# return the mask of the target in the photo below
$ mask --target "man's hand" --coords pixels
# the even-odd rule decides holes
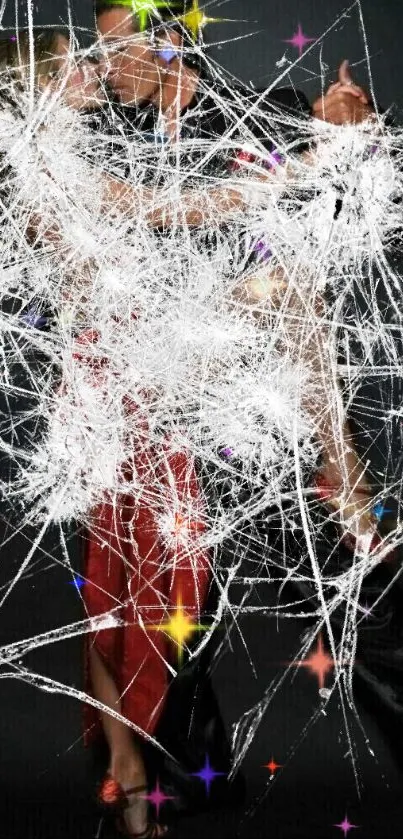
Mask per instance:
[[[365,92],[359,86],[355,85],[348,68],[349,63],[346,59],[340,66],[338,76],[338,82],[332,84],[325,95],[318,98],[312,106],[314,117],[336,125],[353,124],[361,123],[371,117],[374,111]]]

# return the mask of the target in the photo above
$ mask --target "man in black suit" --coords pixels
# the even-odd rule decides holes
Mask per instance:
[[[165,128],[170,136],[174,136],[177,125],[177,113],[183,116],[194,107],[202,89],[207,86],[201,67],[198,50],[194,49],[191,38],[181,25],[170,24],[168,29],[160,25],[147,32],[139,32],[136,16],[127,11],[127,6],[100,0],[96,5],[98,30],[105,52],[105,70],[110,85],[121,103],[130,106],[148,103],[159,109]],[[339,70],[338,81],[331,85],[325,95],[318,98],[310,108],[306,99],[302,94],[291,89],[272,90],[263,100],[285,107],[304,111],[319,119],[335,124],[360,123],[374,111],[364,91],[353,83],[348,68],[348,62],[344,60]],[[228,99],[229,89],[221,85],[220,95]],[[216,89],[220,87],[216,80],[209,78],[210,86]],[[218,130],[220,121],[215,117],[213,127]],[[204,117],[208,117],[208,109],[203,107]],[[221,136],[216,129],[215,136]],[[212,122],[207,118],[204,123]],[[221,128],[225,127],[221,119]]]
[[[299,123],[296,118],[313,116],[337,124],[362,121],[370,114],[371,108],[364,93],[353,85],[345,61],[340,69],[338,82],[331,86],[325,96],[315,101],[312,110],[304,94],[286,88],[263,93],[227,86],[211,72],[206,73],[198,51],[185,29],[179,25],[161,26],[148,32],[140,32],[134,15],[128,13],[127,6],[102,2],[97,4],[98,26],[102,51],[101,68],[117,100],[113,107],[131,131],[136,130],[158,150],[159,145],[177,139],[207,141],[208,160],[201,142],[184,144],[192,160],[187,162],[184,171],[188,175],[192,163],[198,161],[202,175],[219,175],[246,160],[242,147],[248,134],[254,146],[262,145],[262,159],[275,151],[274,129],[277,122],[281,136],[290,135],[293,140],[298,139]],[[205,685],[205,672],[204,668],[188,677],[190,688],[186,686],[186,672],[173,686],[177,691],[177,703],[184,716],[185,701],[193,698],[195,680]],[[204,743],[211,758],[212,738],[206,734],[215,724],[215,732],[220,726],[211,695],[211,718],[205,711],[198,737],[196,732],[191,746],[195,754],[200,741]],[[220,138],[230,138],[231,150],[221,149]],[[195,756],[187,754],[177,756],[184,766]],[[175,729],[176,741],[181,742],[178,729],[171,725],[171,733]],[[239,139],[239,161],[233,159]],[[178,777],[173,780],[179,787],[183,778]],[[203,696],[204,711],[207,702]],[[211,145],[215,145],[212,158]]]

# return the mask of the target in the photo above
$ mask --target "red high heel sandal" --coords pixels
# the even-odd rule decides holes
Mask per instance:
[[[104,808],[117,813],[116,825],[117,829],[123,836],[130,837],[130,839],[162,839],[162,837],[167,837],[168,829],[154,821],[149,821],[144,831],[140,832],[132,832],[128,829],[124,819],[123,812],[130,807],[129,796],[141,792],[147,792],[147,785],[136,786],[125,790],[111,775],[107,774],[100,786],[98,792],[98,801]]]
[[[129,839],[162,839],[167,837],[168,833],[167,827],[159,825],[159,823],[154,821],[149,821],[144,832],[133,832],[129,831],[122,815],[119,815],[116,822],[117,829],[121,834]]]

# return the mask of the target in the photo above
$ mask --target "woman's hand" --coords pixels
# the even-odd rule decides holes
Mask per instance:
[[[345,59],[339,67],[338,81],[330,85],[325,95],[319,97],[312,106],[313,116],[318,119],[337,125],[354,124],[362,123],[374,115],[374,110],[365,91],[354,83],[348,67],[350,63]]]

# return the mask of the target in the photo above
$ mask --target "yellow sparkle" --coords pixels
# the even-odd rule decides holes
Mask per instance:
[[[181,599],[178,598],[176,609],[168,621],[158,625],[153,625],[151,628],[157,631],[163,631],[167,633],[178,646],[178,658],[180,662],[183,655],[183,649],[186,642],[196,631],[209,629],[209,627],[199,624],[193,622],[191,617],[183,610]]]
[[[209,23],[216,23],[223,22],[225,19],[208,17],[205,13],[199,6],[198,0],[193,0],[192,9],[188,12],[175,19],[180,21],[192,34],[195,41],[199,35],[201,30]]]

